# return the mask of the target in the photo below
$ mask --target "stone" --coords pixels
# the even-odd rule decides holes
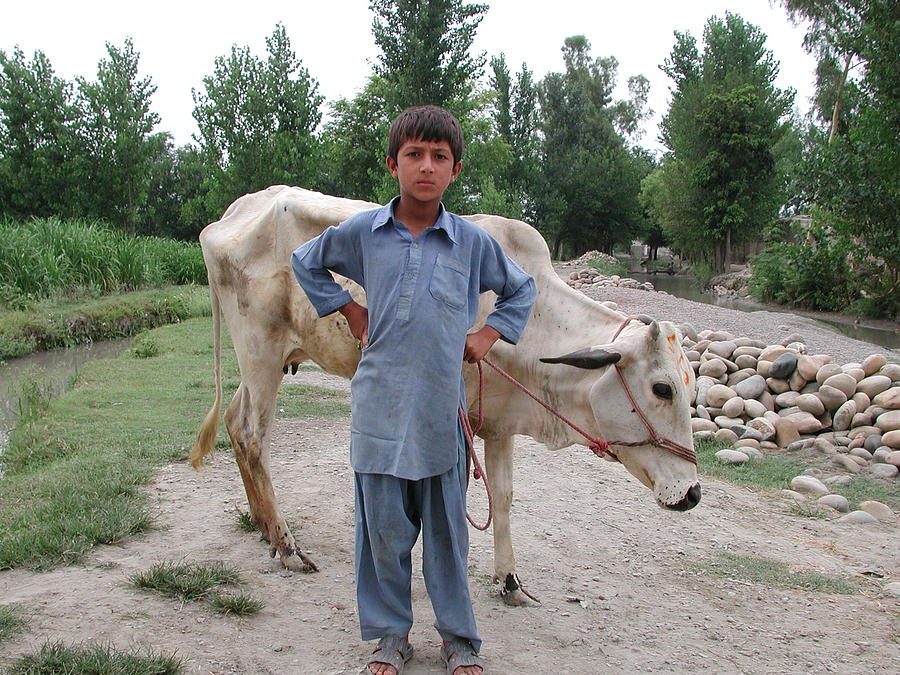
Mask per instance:
[[[858,411],[864,411],[871,405],[871,401],[869,396],[862,392],[857,391],[850,400],[852,400],[856,405]]]
[[[882,367],[886,365],[887,360],[885,355],[876,353],[866,357],[861,364],[861,367],[867,377],[877,373]]]
[[[775,425],[780,418],[778,414],[772,411],[767,410],[763,417],[771,423]]]
[[[891,508],[882,502],[871,500],[860,502],[859,506],[859,510],[868,513],[881,521],[890,522],[896,519],[896,517]]]
[[[778,450],[778,445],[771,441],[760,441],[760,449],[767,450]]]
[[[696,390],[695,403],[698,405],[708,406],[706,394],[711,386],[717,384],[717,381],[712,378],[705,376],[699,376],[696,381]]]
[[[678,328],[683,336],[695,342],[699,340],[698,335],[696,330],[692,324],[688,322],[684,322],[680,324],[679,323]]]
[[[747,438],[737,440],[733,444],[734,449],[750,447],[749,448],[760,448],[760,441],[755,439]]]
[[[849,429],[851,421],[857,410],[857,403],[853,400],[848,400],[839,407],[835,412],[833,416],[833,429],[836,431],[843,431]]]
[[[744,446],[740,448],[740,451],[746,453],[751,460],[759,460],[764,458],[764,454],[757,448],[752,446]]]
[[[741,440],[749,439],[751,440],[762,441],[764,438],[763,432],[748,426],[738,425],[732,428],[738,435]]]
[[[891,464],[885,463],[879,463],[875,464],[872,464],[870,468],[870,473],[874,476],[881,478],[893,478],[897,476],[900,471],[900,468]]]
[[[789,349],[795,350],[799,354],[805,354],[807,351],[807,347],[803,342],[799,341],[793,341],[786,344],[785,346]]]
[[[788,379],[788,383],[791,389],[792,390],[800,392],[804,388],[807,383],[805,379],[795,370]]]
[[[750,344],[743,344],[744,340],[742,339],[738,339],[734,341],[737,347],[732,354],[731,358],[734,359],[740,356],[747,355],[757,359],[763,350]]]
[[[743,464],[749,461],[749,457],[746,453],[736,450],[724,449],[715,453],[715,457],[723,464]]]
[[[773,395],[767,390],[760,394],[756,399],[765,406],[768,411],[775,411],[775,399]]]
[[[787,418],[780,418],[775,424],[776,432],[776,436],[775,440],[779,447],[786,447],[793,442],[800,439],[800,434],[794,422]]]
[[[893,449],[900,449],[900,430],[893,430],[883,434],[882,439],[883,444]]]
[[[696,350],[702,354],[707,348],[711,342],[709,340],[704,338],[696,343],[694,347]]]
[[[733,341],[735,336],[731,333],[723,330],[717,331],[710,331],[705,337],[711,341]]]
[[[886,459],[886,463],[892,464],[892,465],[900,467],[900,451],[896,450],[892,450],[889,454]]]
[[[827,386],[832,387],[839,390],[845,394],[846,398],[852,397],[856,390],[857,384],[856,380],[850,375],[842,372],[831,376],[821,383],[823,388]]]
[[[785,352],[776,358],[772,363],[769,373],[769,377],[781,379],[785,379],[789,378],[796,368],[798,360],[798,354],[793,352]]]
[[[713,341],[707,348],[707,353],[711,353],[726,359],[732,359],[732,354],[737,347],[735,343],[729,340],[723,340],[721,341]]]
[[[726,364],[723,360],[716,357],[708,360],[700,365],[698,374],[717,378],[725,374],[728,369]]]
[[[820,495],[824,495],[830,492],[829,488],[819,479],[808,475],[795,476],[791,481],[791,487],[794,491],[805,494]]]
[[[725,402],[733,398],[737,395],[734,390],[724,385],[716,383],[709,387],[706,393],[706,401],[705,405],[713,407],[717,407],[721,408]]]
[[[720,428],[715,433],[715,438],[720,441],[729,445],[734,443],[739,439],[736,433],[730,429],[726,428]]]
[[[853,368],[845,369],[845,373],[851,376],[856,380],[857,384],[865,378],[865,374],[863,370],[857,367],[858,368]]]
[[[792,391],[787,391],[775,396],[775,403],[778,408],[782,409],[794,407],[797,399],[802,395],[798,392]]]
[[[754,399],[744,400],[744,411],[747,416],[751,418],[756,418],[763,417],[766,411],[765,406],[759,401]]]
[[[856,413],[851,420],[851,424],[850,425],[851,429],[859,428],[860,427],[871,426],[873,421],[871,413]]]
[[[800,493],[793,490],[781,489],[781,494],[787,498],[800,502],[806,501],[806,496]]]
[[[705,431],[709,431],[713,433],[719,429],[718,425],[711,420],[699,418],[693,418],[691,421],[691,426],[692,432]]]
[[[823,384],[828,377],[842,373],[841,367],[839,365],[831,363],[827,363],[820,368],[815,377],[816,381]]]
[[[768,377],[771,366],[771,361],[758,360],[756,368],[758,374],[765,378]]]
[[[829,455],[833,455],[837,454],[837,450],[835,446],[825,438],[816,438],[813,445],[816,450],[822,454]]]
[[[888,363],[879,370],[878,374],[884,375],[890,378],[892,382],[896,382],[900,381],[900,364],[894,363]]]
[[[872,461],[875,463],[887,463],[888,459],[891,454],[891,449],[884,447],[880,447],[872,453],[873,457]],[[900,453],[900,451],[896,452]]]
[[[751,368],[755,370],[757,363],[757,358],[748,354],[744,354],[738,356],[734,358],[734,361],[737,366],[742,369],[747,368]]]
[[[862,448],[870,452],[872,452],[883,445],[882,439],[882,435],[879,433],[865,437]]]
[[[807,355],[806,354],[798,356],[797,370],[806,380],[811,381],[816,379],[816,376],[820,368],[832,360],[831,356],[822,354],[818,355]]]
[[[872,404],[888,409],[900,409],[900,387],[891,387],[891,388],[879,394],[872,398]]]
[[[728,375],[726,383],[728,387],[732,387],[736,384],[756,375],[755,369],[748,368],[744,368]]]
[[[714,421],[719,427],[724,429],[729,428],[742,424],[742,420],[738,418],[731,418],[725,415],[715,416]]]
[[[802,389],[799,390],[799,393],[804,394],[811,393],[815,393],[819,390],[820,386],[818,382],[812,381],[813,382],[808,382],[804,385]]]
[[[763,417],[756,417],[747,422],[747,427],[760,433],[761,439],[759,440],[772,440],[776,435],[776,428],[774,424]]]
[[[825,411],[824,405],[819,397],[813,394],[800,394],[795,401],[795,405],[805,412],[808,412],[816,416],[822,415]]]
[[[834,486],[838,486],[838,487],[849,484],[853,479],[853,477],[845,474],[840,474],[842,475],[837,475],[828,477],[823,479],[823,482],[830,487]]]
[[[835,435],[832,440],[833,444],[848,447],[851,441],[850,437],[839,435]]]
[[[792,442],[786,446],[786,451],[793,452],[805,449],[813,446],[815,439],[799,439]]]
[[[876,518],[870,514],[864,511],[856,510],[858,511],[853,511],[837,519],[835,522],[851,524],[863,524],[876,523],[878,522]]]
[[[722,407],[723,414],[729,417],[736,418],[742,415],[744,411],[744,400],[739,396],[735,396],[724,403]]]
[[[851,456],[860,457],[868,462],[873,459],[873,455],[869,451],[864,448],[856,448],[848,452]]]
[[[706,439],[710,439],[714,438],[714,432],[710,430],[700,430],[692,433],[692,438],[696,441],[698,441]]]
[[[766,384],[771,393],[780,394],[790,390],[790,385],[787,380],[770,377],[766,379]]]
[[[685,352],[685,355],[688,360],[692,362],[700,362],[700,353],[692,349]]]
[[[885,376],[876,374],[865,378],[861,380],[857,383],[856,390],[866,394],[871,400],[879,394],[887,390],[891,387],[891,379]]]
[[[860,469],[860,465],[850,457],[846,455],[838,454],[832,458],[832,464],[837,467],[852,473],[858,473]]]
[[[827,410],[836,410],[848,400],[848,396],[842,391],[832,386],[823,384],[816,394],[822,401]]]
[[[801,411],[787,416],[784,418],[793,421],[799,433],[816,433],[822,429],[822,423],[814,416],[809,413]]]
[[[792,350],[780,345],[770,345],[763,349],[758,358],[763,361],[774,362],[777,358],[786,353],[797,353]]]
[[[900,410],[892,410],[879,415],[875,422],[875,426],[884,431],[888,432],[900,429]]]
[[[837,494],[828,494],[817,499],[817,504],[831,508],[842,513],[847,513],[850,511],[849,502],[844,496]]]
[[[865,437],[862,436],[851,439],[851,441],[847,446],[849,450],[851,450],[857,447],[863,447],[864,445]]]
[[[887,584],[883,587],[883,593],[886,595],[900,596],[900,581],[895,582],[891,582]]]
[[[877,427],[871,426],[859,426],[850,430],[847,434],[851,439],[860,438],[864,439],[869,436],[875,434],[880,433],[880,431]]]
[[[696,409],[694,416],[701,419],[710,420],[712,419],[708,411],[705,406],[699,405]]]

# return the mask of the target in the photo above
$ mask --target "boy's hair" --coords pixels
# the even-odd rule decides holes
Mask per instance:
[[[459,122],[455,116],[445,109],[434,105],[424,105],[406,108],[393,122],[390,129],[388,148],[388,156],[396,161],[399,150],[403,143],[410,140],[420,140],[434,142],[445,141],[449,144],[455,164],[461,161],[463,153],[463,137]]]

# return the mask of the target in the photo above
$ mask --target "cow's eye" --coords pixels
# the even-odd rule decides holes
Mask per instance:
[[[652,389],[654,394],[659,397],[663,399],[672,400],[672,389],[670,385],[662,382],[657,383],[653,384]]]

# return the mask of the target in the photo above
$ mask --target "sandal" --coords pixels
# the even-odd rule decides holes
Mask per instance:
[[[406,639],[393,635],[389,635],[380,639],[376,648],[366,665],[367,669],[370,664],[379,664],[388,665],[394,667],[398,675],[402,672],[406,662],[410,660],[413,654],[413,647]]]
[[[479,667],[483,673],[484,668],[481,660],[475,651],[470,641],[460,638],[455,638],[441,647],[441,657],[446,666],[447,675],[454,675],[455,670],[460,667]]]

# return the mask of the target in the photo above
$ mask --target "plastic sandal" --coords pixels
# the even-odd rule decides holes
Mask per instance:
[[[460,667],[477,667],[484,671],[482,662],[469,641],[462,638],[455,638],[441,647],[441,657],[446,666],[447,675],[453,675],[456,669]]]
[[[381,638],[372,656],[367,663],[367,667],[372,664],[379,664],[388,665],[394,667],[398,675],[402,672],[406,662],[410,660],[413,654],[413,647],[406,639],[392,635]]]

